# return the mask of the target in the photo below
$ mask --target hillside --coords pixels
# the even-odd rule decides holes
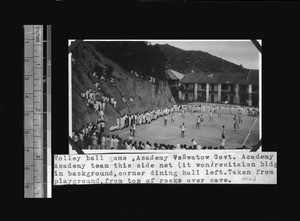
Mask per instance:
[[[191,72],[192,70],[196,72],[198,71],[209,72],[245,72],[249,70],[242,67],[233,63],[212,55],[206,52],[200,51],[186,51],[175,47],[168,44],[159,45],[160,48],[165,55],[167,61],[166,63],[167,67],[182,73],[185,74]]]
[[[145,41],[93,41],[95,42],[90,42],[97,51],[101,52],[101,54],[117,63],[121,66],[128,71],[137,71],[141,75],[146,76],[150,76],[161,79],[161,80],[165,80],[165,67],[166,59],[164,53],[160,49],[158,45],[152,45]]]
[[[89,42],[82,42],[78,45],[73,47],[71,51],[72,55],[72,121],[73,129],[78,130],[84,125],[90,122],[96,122],[99,116],[97,112],[86,104],[86,98],[81,95],[90,89],[93,91],[99,91],[95,84],[98,83],[100,88],[98,97],[106,96],[115,98],[117,104],[116,108],[109,104],[108,103],[105,109],[104,118],[106,122],[107,128],[111,125],[116,123],[116,117],[122,115],[125,113],[133,113],[142,112],[157,107],[169,106],[175,103],[168,85],[165,81],[156,80],[156,83],[150,83],[148,78],[142,78],[128,72],[121,66],[105,56],[101,53]],[[105,80],[100,80],[100,75],[101,76],[105,77]],[[115,79],[113,83],[109,80],[112,78]],[[125,97],[126,102],[122,101]],[[95,77],[95,73],[99,78]],[[131,97],[133,101],[129,101]]]

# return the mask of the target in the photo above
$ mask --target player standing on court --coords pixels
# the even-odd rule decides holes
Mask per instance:
[[[182,107],[181,112],[181,118],[185,118],[185,111]]]
[[[224,134],[225,137],[225,125],[223,125],[222,128],[222,133],[221,138]]]
[[[181,138],[184,138],[185,131],[186,125],[185,127],[185,123],[184,123],[180,126],[181,130]]]
[[[218,112],[218,118],[222,117],[221,116],[221,107],[219,105]]]
[[[135,137],[136,127],[135,121],[134,123],[133,121],[132,128],[132,136]]]
[[[198,116],[196,122],[196,129],[199,129],[200,125],[200,120],[201,122],[200,116]]]
[[[174,123],[174,113],[172,111],[171,118],[171,122]]]
[[[234,117],[234,130],[237,131],[235,130],[240,128],[239,127],[238,121],[236,115]]]
[[[204,118],[202,114],[200,116],[200,126],[202,127],[203,126]]]
[[[213,115],[212,110],[210,110],[209,115],[209,121],[213,121]]]
[[[242,114],[240,110],[239,112],[238,119],[238,123],[241,124],[242,124]]]

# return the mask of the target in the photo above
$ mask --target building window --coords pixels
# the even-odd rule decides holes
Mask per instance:
[[[248,86],[246,85],[240,85],[239,88],[240,92],[247,92],[248,90]]]
[[[221,84],[221,90],[228,90],[229,89],[229,85],[227,84]]]
[[[188,84],[187,90],[188,89],[189,90],[193,90],[194,88],[194,84]]]
[[[206,85],[207,84],[203,83],[202,82],[201,87],[203,90],[206,90]]]

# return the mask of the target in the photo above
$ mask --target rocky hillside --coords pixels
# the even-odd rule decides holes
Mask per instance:
[[[242,67],[233,63],[212,55],[206,52],[200,51],[186,51],[175,47],[168,44],[163,45],[159,45],[160,49],[162,50],[165,55],[167,59],[166,65],[170,68],[184,74],[188,73],[192,71],[215,72],[237,72],[250,71]]]
[[[73,128],[76,130],[80,128],[88,122],[96,122],[98,115],[95,110],[87,106],[85,102],[85,98],[80,95],[90,89],[94,91],[98,91],[95,85],[98,82],[101,89],[99,97],[103,95],[113,97],[117,103],[117,107],[114,108],[108,103],[105,110],[105,120],[108,127],[116,123],[117,116],[127,113],[131,113],[142,112],[156,107],[169,106],[174,104],[175,102],[168,85],[165,81],[156,80],[155,83],[150,83],[148,79],[135,76],[137,75],[132,74],[113,61],[104,56],[100,52],[95,49],[93,45],[87,42],[83,42],[72,48],[72,98]],[[92,75],[95,73],[100,76],[105,76],[105,81]],[[115,80],[115,84],[110,82],[111,76]],[[122,98],[126,98],[126,102],[123,102]],[[129,101],[131,97],[134,101]]]

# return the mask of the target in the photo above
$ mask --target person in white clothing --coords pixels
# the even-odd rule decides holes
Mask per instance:
[[[218,115],[218,118],[222,117],[221,116],[221,108],[219,107],[217,111]]]
[[[220,149],[225,149],[226,143],[226,141],[225,134],[222,134],[221,142],[220,147]]]
[[[191,141],[193,144],[194,149],[200,150],[202,148],[200,144],[196,144],[198,143],[193,139]]]
[[[118,115],[117,120],[117,122],[116,126],[117,124],[117,129],[121,128],[120,127],[120,119]]]
[[[109,149],[114,149],[114,147],[115,143],[114,145],[115,139],[115,135],[112,135],[112,136],[111,140],[110,138]]]
[[[112,125],[109,130],[112,131],[114,131],[116,129],[116,125]]]
[[[202,114],[200,116],[200,126],[202,127],[203,126],[204,118]]]
[[[151,145],[150,147],[149,142],[148,140],[145,146],[145,150],[151,150]]]
[[[105,149],[105,141],[106,139],[104,134],[103,134],[101,142],[101,149]]]
[[[100,117],[104,116],[104,114],[103,110],[99,110],[101,111],[99,113]]]
[[[172,113],[171,116],[171,122],[174,123],[174,113]]]
[[[126,141],[125,145],[125,149],[130,150],[131,150],[131,147],[128,141],[127,143]]]
[[[193,138],[191,141],[193,144],[193,146],[196,146],[197,144],[195,140]]]
[[[132,127],[132,136],[134,137],[135,136],[136,128],[135,122],[133,122]]]
[[[124,125],[124,117],[121,117],[120,122],[120,129],[123,129]]]
[[[210,110],[209,115],[209,121],[213,121],[213,114],[212,110]]]
[[[128,120],[128,126],[131,126],[131,115],[129,115]]]
[[[196,147],[197,150],[201,150],[202,148],[202,147],[199,143]]]
[[[181,118],[185,118],[185,112],[183,108],[181,111]]]
[[[118,149],[119,144],[119,140],[117,136],[116,135],[114,145],[114,149]]]
[[[144,112],[142,115],[142,123],[145,124],[146,120]]]

